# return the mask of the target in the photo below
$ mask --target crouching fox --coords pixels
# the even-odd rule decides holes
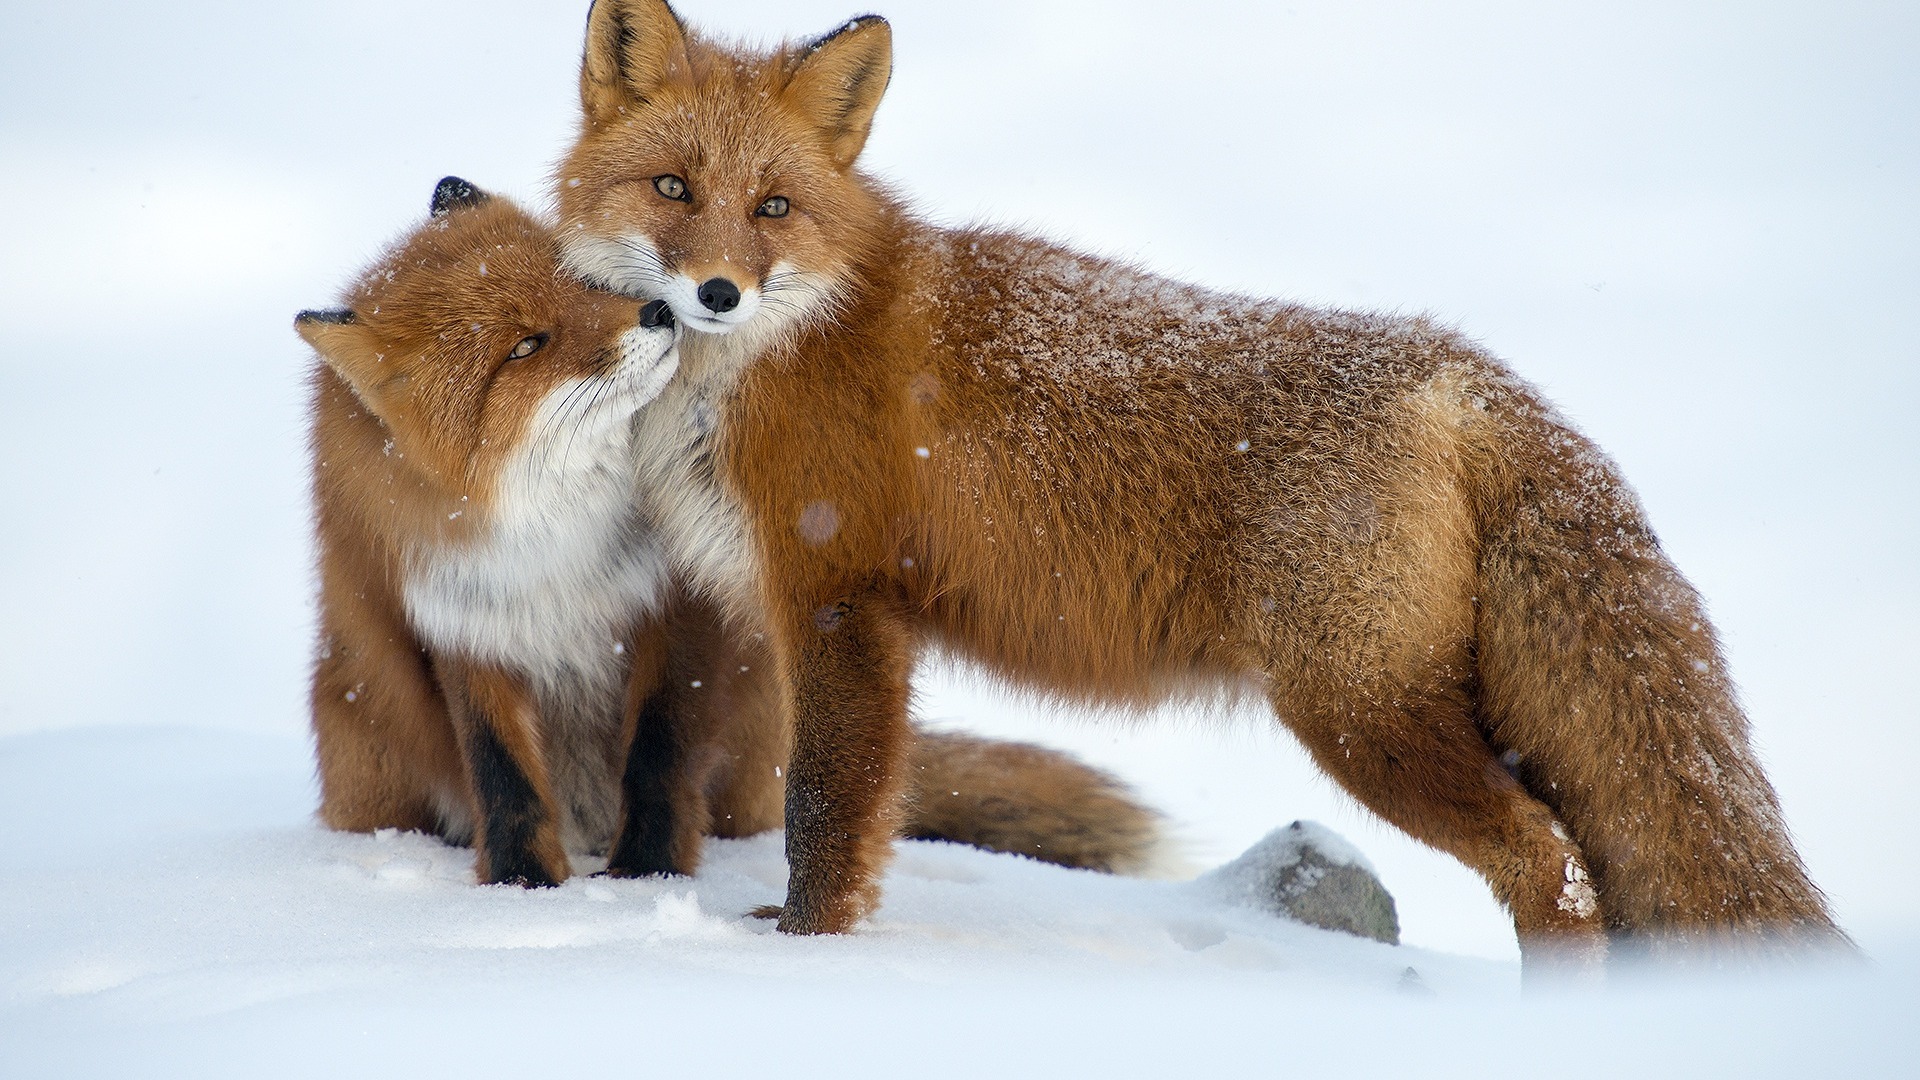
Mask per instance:
[[[635,497],[631,421],[675,374],[677,329],[670,307],[588,290],[559,271],[559,250],[546,225],[516,206],[450,177],[435,189],[429,221],[397,243],[347,291],[343,308],[300,313],[295,327],[323,360],[312,373],[312,474],[320,557],[320,638],[311,697],[325,824],[345,830],[417,829],[476,846],[480,881],[546,885],[569,877],[569,853],[606,853],[611,874],[693,873],[704,835],[741,836],[780,826],[791,737],[772,663],[751,619],[730,621],[677,582]],[[1112,778],[1059,753],[993,740],[915,732],[909,785],[919,801],[902,830],[1104,871],[1140,870],[1155,840],[1157,819]]]
[[[566,262],[594,285],[670,304],[683,325],[678,376],[637,427],[659,532],[704,588],[762,616],[793,705],[797,736],[785,810],[791,875],[780,927],[793,933],[844,932],[871,908],[909,775],[908,677],[920,649],[935,644],[1050,695],[1124,707],[1225,687],[1262,696],[1325,771],[1373,812],[1478,871],[1512,916],[1529,969],[1550,958],[1590,966],[1610,944],[1677,954],[1697,945],[1845,944],[1790,840],[1699,598],[1665,556],[1617,468],[1496,358],[1436,323],[1222,295],[1008,232],[927,224],[856,166],[892,69],[888,23],[868,15],[811,41],[758,52],[694,35],[663,0],[599,0],[591,8],[581,78],[583,126],[556,182]]]

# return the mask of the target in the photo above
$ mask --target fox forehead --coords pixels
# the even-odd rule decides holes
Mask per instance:
[[[773,186],[811,183],[828,178],[835,170],[823,147],[812,137],[805,117],[796,112],[783,94],[790,80],[785,54],[722,53],[711,47],[691,47],[693,71],[689,79],[660,87],[646,102],[630,105],[617,123],[590,124],[567,167],[561,190],[643,180],[665,173],[677,174],[710,190],[726,189],[730,194],[774,194]]]
[[[352,291],[352,306],[363,319],[386,312],[418,324],[421,329],[473,314],[533,314],[557,307],[562,298],[553,274],[558,251],[551,241],[529,229],[458,227],[469,224],[441,219],[430,222],[392,248],[362,276]]]
[[[428,224],[375,264],[349,294],[358,320],[378,339],[394,348],[444,361],[475,350],[489,351],[529,333],[560,331],[591,336],[609,329],[583,285],[567,278],[560,269],[558,248],[546,234],[531,228],[473,228],[437,221]]]
[[[783,193],[786,188],[805,190],[829,178],[831,166],[800,129],[764,105],[760,117],[716,116],[705,122],[698,113],[660,111],[660,115],[636,117],[632,125],[594,140],[601,152],[577,157],[569,168],[562,188],[599,187],[631,182],[647,182],[663,174],[677,175],[690,183],[695,202],[710,203],[715,196],[749,198]]]

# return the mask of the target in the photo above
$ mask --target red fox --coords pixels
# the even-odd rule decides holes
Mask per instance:
[[[362,275],[339,310],[301,312],[295,326],[324,360],[313,372],[313,473],[321,567],[320,640],[311,696],[325,823],[339,829],[408,828],[475,844],[479,880],[545,886],[569,877],[569,853],[605,853],[612,874],[693,873],[704,834],[742,836],[779,826],[791,736],[766,648],[676,582],[634,496],[631,419],[673,375],[677,357],[672,309],[588,290],[562,273],[551,229],[516,206],[450,176],[435,189],[431,217]],[[910,786],[923,796],[905,831],[1106,871],[1141,870],[1155,839],[1156,819],[1114,779],[1053,751],[953,734],[915,736]]]
[[[878,16],[857,17],[818,39],[761,53],[695,36],[663,0],[598,0],[590,12],[581,77],[583,127],[555,177],[566,263],[594,285],[670,304],[683,327],[678,374],[638,423],[649,508],[674,559],[727,604],[763,612],[797,724],[786,810],[790,881],[779,927],[797,933],[844,932],[872,908],[907,775],[909,671],[919,650],[935,645],[1060,699],[1124,706],[1223,690],[1259,695],[1330,775],[1379,816],[1477,870],[1512,915],[1528,971],[1547,963],[1589,968],[1617,947],[1669,955],[1725,940],[1734,952],[1811,942],[1845,945],[1791,843],[1697,595],[1667,560],[1617,468],[1495,357],[1437,323],[1219,294],[1008,232],[927,225],[856,165],[891,72],[890,29]]]

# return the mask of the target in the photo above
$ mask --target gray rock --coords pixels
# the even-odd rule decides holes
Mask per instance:
[[[1235,903],[1279,914],[1316,927],[1344,932],[1390,944],[1398,944],[1399,928],[1395,903],[1360,853],[1334,832],[1314,822],[1298,821],[1272,832],[1233,861],[1201,877],[1199,881]]]

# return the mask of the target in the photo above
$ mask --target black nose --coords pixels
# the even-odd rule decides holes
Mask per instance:
[[[644,328],[672,327],[675,322],[670,306],[663,300],[653,300],[641,308],[639,316],[639,325]]]
[[[737,307],[741,295],[739,289],[729,280],[719,277],[715,277],[700,285],[697,291],[697,295],[702,304],[714,313],[725,313]]]

